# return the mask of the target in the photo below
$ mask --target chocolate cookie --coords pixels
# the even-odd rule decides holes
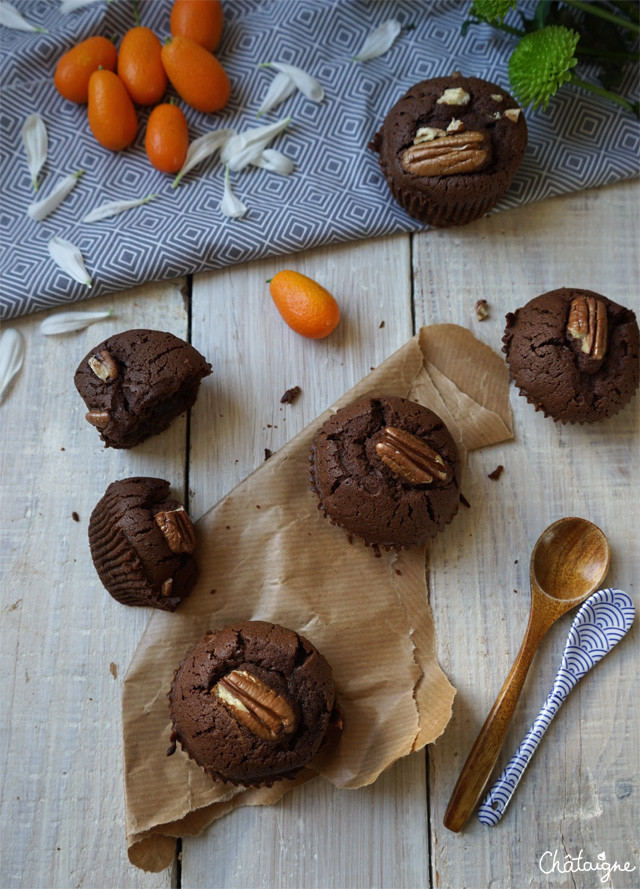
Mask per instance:
[[[350,534],[363,540],[368,545],[399,549],[421,544],[441,531],[459,510],[461,464],[457,446],[441,419],[426,407],[399,397],[381,396],[364,398],[343,408],[326,421],[313,440],[310,461],[310,482],[319,499],[319,509]]]
[[[246,786],[270,785],[281,778],[291,778],[311,760],[325,738],[334,703],[334,690],[331,667],[308,640],[293,631],[274,624],[260,621],[247,621],[209,633],[188,653],[177,669],[168,695],[173,726],[169,754],[175,753],[175,742],[214,779]]]
[[[176,417],[191,407],[196,399],[201,379],[211,373],[211,366],[194,347],[170,333],[150,330],[130,330],[112,336],[94,348],[81,362],[75,374],[75,385],[89,410],[86,416],[87,421],[97,427],[106,447],[131,448],[150,436],[165,430]]]
[[[614,415],[629,402],[638,386],[640,369],[639,360],[639,329],[634,312],[613,302],[606,297],[592,291],[562,288],[538,296],[516,311],[507,315],[503,351],[520,394],[545,415],[566,423],[593,423]]]
[[[126,605],[149,606],[171,611],[189,594],[196,580],[197,566],[192,554],[196,543],[194,529],[182,504],[169,497],[169,482],[158,478],[129,478],[111,483],[91,514],[89,526],[89,542],[94,565],[104,586],[116,600]]]
[[[454,75],[425,80],[410,88],[389,112],[369,147],[379,153],[379,163],[392,194],[405,211],[425,224],[440,227],[466,224],[480,217],[494,207],[510,185],[521,163],[527,143],[527,127],[521,109],[506,91],[497,85],[477,78]]]

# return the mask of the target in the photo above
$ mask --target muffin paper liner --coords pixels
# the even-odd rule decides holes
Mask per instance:
[[[434,625],[428,602],[425,566],[427,546],[376,555],[358,541],[349,545],[342,530],[324,520],[308,482],[308,452],[315,433],[331,412],[364,395],[386,394],[407,397],[428,406],[443,419],[464,455],[468,451],[512,438],[507,368],[502,358],[460,326],[436,324],[421,331],[227,495],[195,524],[200,578],[190,596],[174,613],[153,612],[124,681],[123,718],[127,839],[130,862],[148,871],[159,871],[172,864],[176,837],[197,834],[214,820],[240,805],[270,805],[292,788],[320,774],[339,788],[357,788],[371,783],[397,760],[439,738],[449,721],[455,691],[437,662]],[[306,636],[331,663],[344,725],[340,742],[326,745],[295,779],[276,782],[271,788],[245,788],[216,783],[180,750],[168,758],[171,724],[167,696],[175,670],[187,651],[208,631],[243,619],[277,622]],[[437,562],[431,559],[430,570],[438,571]]]

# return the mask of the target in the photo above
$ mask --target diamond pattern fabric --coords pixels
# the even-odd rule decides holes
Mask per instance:
[[[175,97],[186,115],[192,140],[211,130],[230,126],[238,131],[291,116],[291,125],[271,144],[294,161],[294,173],[287,177],[251,166],[231,175],[232,188],[250,210],[242,219],[229,219],[220,213],[225,171],[217,152],[185,176],[178,188],[172,188],[172,178],[151,168],[144,151],[144,135],[150,108],[138,108],[139,132],[134,145],[116,154],[97,144],[88,127],[85,108],[62,99],[52,83],[57,60],[72,45],[96,33],[119,40],[135,24],[130,0],[100,1],[63,16],[56,0],[11,0],[27,20],[47,31],[33,34],[0,26],[2,205],[0,212],[0,318],[4,319],[157,280],[329,244],[421,229],[391,198],[374,154],[366,147],[393,103],[416,81],[457,71],[494,81],[508,90],[507,62],[514,38],[479,25],[460,35],[469,4],[451,0],[422,3],[405,0],[227,0],[222,43],[217,55],[232,80],[232,98],[222,113],[200,114]],[[638,174],[639,122],[622,109],[583,90],[564,87],[545,111],[527,112],[529,144],[522,167],[498,210],[576,190],[606,184]],[[64,203],[41,223],[29,219],[25,209],[35,199],[20,134],[25,118],[37,111],[48,126],[49,154],[39,180],[38,197],[45,197],[62,175],[82,169],[85,173]],[[275,73],[258,65],[272,60],[300,66],[323,84],[326,99],[318,105],[298,92],[258,120],[255,115]],[[66,276],[50,259],[46,243],[55,235],[71,241],[81,249],[94,286],[90,289]],[[386,55],[360,64],[352,60],[371,30],[391,17],[398,19],[404,28]],[[139,0],[140,20],[162,39],[169,36],[171,0]],[[91,210],[107,201],[135,199],[155,193],[155,200],[121,215],[88,225],[80,220]],[[620,92],[631,96],[635,84],[630,70]]]

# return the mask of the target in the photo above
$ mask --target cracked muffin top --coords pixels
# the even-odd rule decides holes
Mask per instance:
[[[634,312],[595,292],[568,288],[561,288],[535,297],[523,307],[507,315],[503,351],[520,394],[545,415],[563,423],[591,423],[603,420],[619,412],[631,399],[638,386],[640,368],[639,330]]]
[[[331,668],[325,659],[308,640],[292,630],[264,621],[245,621],[207,634],[189,651],[176,671],[168,697],[173,725],[169,755],[174,754],[178,740],[184,751],[214,779],[246,786],[269,786],[278,779],[291,778],[310,761],[321,746],[330,725],[334,702],[334,688]]]
[[[211,373],[211,366],[193,346],[168,332],[140,329],[126,331],[110,337],[91,350],[80,363],[75,374],[75,384],[88,409],[86,420],[98,429],[106,447],[130,448],[167,428],[174,419],[193,405],[196,399],[201,379]]]
[[[310,459],[310,482],[319,499],[319,509],[349,534],[359,538],[368,546],[401,549],[421,544],[441,531],[459,509],[461,462],[456,444],[442,420],[428,408],[401,397],[379,396],[363,398],[336,412],[319,430],[312,444]]]

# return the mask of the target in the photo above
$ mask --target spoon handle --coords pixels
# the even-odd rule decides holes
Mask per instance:
[[[559,687],[554,686],[540,712],[522,742],[504,770],[482,802],[478,810],[478,820],[486,826],[495,826],[501,819],[537,747],[560,707],[577,682],[575,678],[572,683]]]
[[[522,645],[510,671],[484,723],[468,756],[448,804],[443,821],[444,826],[455,832],[459,831],[465,824],[482,795],[497,760],[532,659],[539,642],[554,621],[543,616],[535,621],[530,618]]]
[[[543,736],[565,699],[581,678],[621,639],[631,626],[635,613],[632,601],[625,592],[615,589],[606,589],[598,592],[588,599],[578,613],[572,625],[555,682],[540,712],[514,755],[481,804],[478,810],[478,818],[485,826],[495,826],[502,818],[529,763]]]

